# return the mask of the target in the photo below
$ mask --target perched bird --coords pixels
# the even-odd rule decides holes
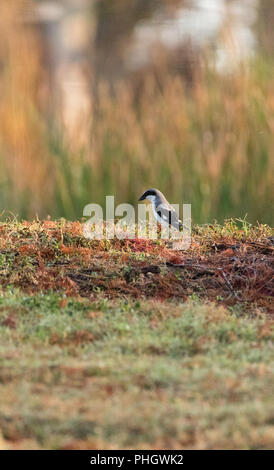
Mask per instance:
[[[146,190],[143,194],[139,199],[139,201],[145,200],[149,200],[152,205],[153,214],[157,221],[163,226],[171,226],[180,231],[183,227],[183,222],[179,219],[177,214],[175,210],[168,202],[163,194],[157,189],[153,188]]]

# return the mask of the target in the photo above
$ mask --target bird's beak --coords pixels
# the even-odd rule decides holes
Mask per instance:
[[[144,195],[144,193],[139,199],[139,201],[145,200],[146,199]]]

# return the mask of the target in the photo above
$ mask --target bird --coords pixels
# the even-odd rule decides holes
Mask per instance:
[[[162,192],[155,188],[151,188],[146,190],[139,199],[139,201],[147,200],[151,201],[153,214],[156,220],[163,226],[171,226],[180,231],[183,227],[183,222],[179,219],[177,214],[175,210],[169,203],[165,197]]]

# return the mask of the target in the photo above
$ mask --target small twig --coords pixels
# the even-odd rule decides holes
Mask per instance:
[[[215,274],[215,271],[204,266],[196,264],[175,264],[167,262],[166,265],[170,267],[177,268],[184,268],[197,269],[205,273],[211,274]],[[218,269],[217,267],[216,269]]]
[[[157,265],[149,265],[151,266],[146,266],[141,269],[141,272],[144,274],[152,273],[155,274],[161,273],[159,272],[161,271],[159,266]]]
[[[214,274],[217,272],[215,271],[220,272],[225,282],[229,289],[237,300],[241,301],[241,300],[238,295],[234,290],[232,285],[222,268],[216,267],[211,270],[204,266],[196,264],[189,265],[187,264],[176,264],[168,263],[167,261],[166,265],[171,267],[178,268],[186,268],[197,269],[201,271],[206,274]]]
[[[231,284],[231,283],[227,277],[225,273],[222,269],[223,268],[216,268],[222,275],[229,289],[233,294],[236,299],[240,301],[241,301],[241,300],[238,295],[234,290],[232,285]]]

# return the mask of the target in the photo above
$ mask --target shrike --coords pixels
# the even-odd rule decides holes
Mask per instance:
[[[163,194],[157,189],[153,188],[146,190],[143,194],[139,199],[139,201],[145,200],[149,200],[152,205],[153,214],[157,221],[163,226],[171,226],[180,231],[183,227],[183,222],[179,219],[177,214],[175,210],[168,202]]]

